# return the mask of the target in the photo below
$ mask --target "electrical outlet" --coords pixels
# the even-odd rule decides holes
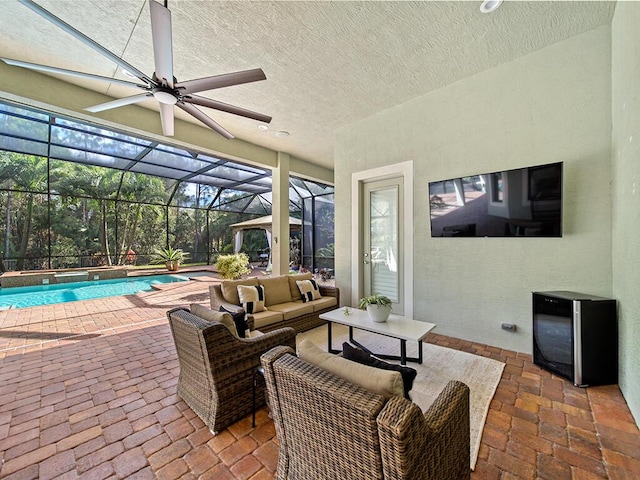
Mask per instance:
[[[516,330],[516,325],[511,323],[503,322],[501,323],[501,327],[504,331],[505,330],[512,332],[515,332]]]

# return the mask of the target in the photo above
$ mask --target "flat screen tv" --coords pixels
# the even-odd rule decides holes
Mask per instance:
[[[562,237],[562,185],[563,163],[541,165],[433,182],[429,182],[431,237]]]

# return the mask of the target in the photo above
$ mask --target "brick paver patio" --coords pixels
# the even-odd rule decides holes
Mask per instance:
[[[0,479],[142,478],[175,479],[274,479],[278,447],[273,425],[264,408],[258,412],[255,430],[248,417],[213,437],[197,416],[176,395],[178,365],[165,313],[170,308],[195,302],[207,305],[210,279],[161,286],[161,290],[128,296],[0,312]],[[532,365],[531,356],[433,334],[427,341],[502,360],[507,364],[487,418],[479,459],[472,479],[640,479],[640,433],[617,386],[578,388]]]

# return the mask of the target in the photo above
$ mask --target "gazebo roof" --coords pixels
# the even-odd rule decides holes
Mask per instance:
[[[265,216],[237,223],[230,225],[233,229],[234,233],[241,230],[262,229],[266,230],[271,231],[272,225],[273,220],[272,215]],[[289,217],[289,225],[292,230],[300,230],[302,223],[300,219]]]

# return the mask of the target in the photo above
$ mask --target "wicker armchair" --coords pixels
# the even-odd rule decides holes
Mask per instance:
[[[233,423],[251,414],[253,405],[252,398],[253,377],[260,364],[260,355],[279,344],[295,347],[295,331],[291,328],[284,328],[253,338],[237,338],[223,324],[216,322],[209,322],[193,314],[187,308],[177,308],[166,312],[175,344],[180,367],[177,393],[205,423],[214,435]],[[256,407],[264,405],[265,396],[262,382],[258,382]]]
[[[262,356],[269,401],[280,447],[276,479],[281,480],[390,479],[420,480],[429,479],[456,480],[470,478],[469,404],[469,389],[463,382],[451,381],[441,393],[429,410],[424,415],[416,404],[400,397],[385,398],[353,384],[296,357],[292,349],[280,346],[273,349]]]

